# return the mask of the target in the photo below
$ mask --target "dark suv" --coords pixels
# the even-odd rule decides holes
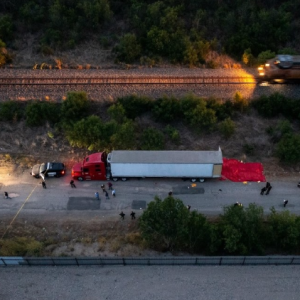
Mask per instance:
[[[63,163],[53,162],[46,162],[48,163],[43,163],[39,165],[34,165],[32,169],[31,175],[36,178],[42,177],[43,179],[46,177],[60,177],[64,175],[65,175],[65,166]]]

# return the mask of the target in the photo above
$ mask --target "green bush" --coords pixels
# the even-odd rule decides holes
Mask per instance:
[[[229,138],[234,134],[235,130],[235,123],[229,118],[227,118],[219,124],[219,130],[224,137],[225,139]]]
[[[155,101],[152,111],[154,118],[159,121],[164,122],[178,122],[179,119],[180,121],[181,115],[181,110],[180,101],[173,96],[170,97],[164,96]]]
[[[287,104],[289,101],[285,96],[279,93],[275,93],[269,96],[264,95],[252,101],[252,103],[253,107],[257,110],[259,114],[265,117],[269,117],[269,118],[277,116],[283,113],[284,112],[284,108]]]
[[[88,112],[89,108],[89,103],[87,95],[85,92],[69,92],[68,91],[66,100],[63,103],[61,109],[61,115],[64,122],[69,123],[75,122],[86,116]]]
[[[140,148],[143,150],[163,150],[164,148],[165,141],[164,140],[164,135],[158,130],[154,128],[148,128],[144,130],[141,136],[141,144]]]
[[[107,111],[110,117],[114,120],[119,123],[122,123],[126,118],[125,114],[126,114],[124,107],[119,103],[117,103],[110,106]]]
[[[265,64],[267,60],[274,58],[276,55],[276,53],[269,50],[261,52],[258,56],[257,59],[258,66],[259,65]]]
[[[109,137],[107,136],[107,132],[103,123],[98,116],[91,116],[81,120],[77,122],[66,132],[66,136],[71,146],[75,146],[81,148],[86,148],[92,150],[102,150],[108,145],[109,141]]]
[[[117,99],[117,102],[121,104],[125,110],[126,117],[133,120],[138,117],[152,109],[153,101],[152,99],[145,96],[138,96],[134,94],[134,95],[127,96],[123,97]]]
[[[215,111],[216,116],[219,121],[222,121],[228,118],[231,118],[234,114],[234,105],[232,101],[228,100],[224,102],[219,99],[218,99],[211,97],[206,100],[206,107],[211,109]]]
[[[300,162],[300,150],[299,152],[300,146],[300,135],[292,134],[287,134],[282,137],[277,145],[276,150],[276,155],[280,160],[280,161],[288,163],[296,163]]]
[[[18,121],[22,118],[23,114],[22,107],[23,106],[21,102],[13,101],[5,101],[7,102],[0,103],[0,120],[3,121]]]
[[[126,150],[131,150],[136,148],[136,125],[130,120],[129,120],[124,123],[120,125],[116,128],[116,132],[111,136],[110,140],[111,144],[111,148],[115,149]]]
[[[60,120],[60,106],[56,103],[47,102],[41,101],[35,101],[28,104],[27,104],[25,112],[26,120],[26,124],[29,126],[40,126],[44,125],[47,121],[51,123],[51,124],[55,124],[59,122]]]
[[[121,61],[127,63],[131,63],[135,61],[141,54],[141,47],[137,39],[135,34],[127,33],[121,39],[118,46],[113,50],[117,53],[117,58]]]
[[[243,97],[240,92],[236,92],[233,98],[233,107],[234,109],[243,113],[244,112],[248,109],[249,104],[247,100],[244,98]]]
[[[291,253],[299,247],[300,245],[299,217],[294,216],[288,211],[278,212],[272,207],[271,213],[268,217],[268,221],[270,230],[270,244],[278,251],[287,251]]]
[[[165,132],[168,136],[172,142],[174,142],[177,146],[180,142],[180,133],[176,129],[169,125],[167,125],[164,130]]]

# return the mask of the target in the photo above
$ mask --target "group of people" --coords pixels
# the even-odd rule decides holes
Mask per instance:
[[[120,214],[119,214],[122,220],[124,220],[125,216],[124,212],[122,210]],[[132,220],[136,219],[135,218],[135,213],[133,210],[130,214]]]
[[[271,184],[268,182],[266,182],[266,186],[261,189],[261,193],[259,194],[264,195],[265,192],[267,193],[265,195],[268,195],[270,192],[272,188]]]

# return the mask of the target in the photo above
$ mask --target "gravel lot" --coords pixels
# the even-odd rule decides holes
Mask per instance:
[[[188,300],[197,299],[213,300],[217,299],[222,300],[266,300],[299,299],[300,290],[299,283],[300,266],[203,266],[199,267],[191,266],[186,267],[180,266],[170,266],[156,267],[149,267],[18,267],[12,267],[0,269],[0,280],[1,284],[0,295],[1,300],[27,300],[86,299],[90,300],[97,299],[126,299],[153,300],[157,299]]]

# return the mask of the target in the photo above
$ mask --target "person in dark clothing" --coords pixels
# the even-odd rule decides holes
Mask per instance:
[[[271,189],[272,189],[272,186],[269,186],[267,190],[266,195],[268,195],[269,194]]]
[[[106,192],[105,187],[104,183],[103,185],[102,183],[101,187],[104,194]]]
[[[264,195],[264,194],[267,189],[268,188],[264,187],[261,189],[260,195]]]
[[[288,200],[283,200],[284,206],[285,208],[288,203]]]
[[[110,182],[108,182],[108,189],[111,190],[112,190],[112,183]]]
[[[266,184],[266,191],[271,185],[268,181]]]
[[[122,210],[121,213],[118,215],[120,215],[122,220],[124,220],[125,215]]]
[[[105,196],[108,201],[109,197],[109,196],[107,191],[105,191]]]
[[[8,192],[4,192],[5,199],[11,199],[8,194]]]
[[[300,187],[300,181],[297,186],[298,186],[299,189]]]
[[[191,206],[190,205],[187,205],[187,208],[190,212]]]
[[[135,212],[133,210],[130,215],[132,220],[135,219]]]
[[[76,188],[76,186],[73,179],[72,181],[71,179],[70,184],[70,185],[72,188]]]
[[[46,184],[44,180],[42,182],[42,186],[45,190],[46,188]]]
[[[168,196],[172,196],[173,194],[173,192],[171,190],[168,194]]]

